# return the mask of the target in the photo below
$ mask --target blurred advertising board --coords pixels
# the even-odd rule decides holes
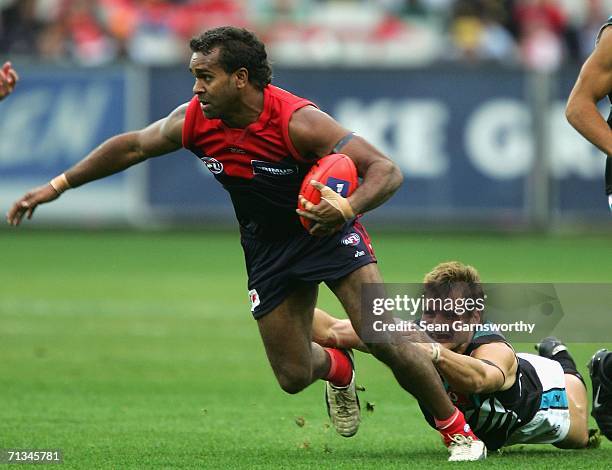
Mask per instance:
[[[66,67],[22,65],[17,64],[21,79],[14,93],[0,103],[0,199],[5,212],[11,203],[31,188],[45,183],[81,159],[104,140],[131,127],[139,121],[137,107],[143,105],[134,102],[128,78],[129,74],[125,68],[84,69]],[[111,220],[124,220],[128,209],[136,203],[137,193],[127,183],[130,174],[120,174],[90,184],[80,189],[78,194],[64,195],[61,201],[37,211],[36,221],[57,220],[70,223],[105,223]]]
[[[565,101],[578,71],[564,70],[549,80],[550,107],[543,113],[534,113],[534,97],[538,94],[525,71],[495,67],[459,67],[455,65],[423,69],[313,68],[275,68],[275,84],[310,99],[349,129],[364,136],[401,166],[406,180],[395,196],[367,217],[399,227],[415,227],[415,223],[447,224],[488,224],[502,228],[530,224],[534,191],[543,174],[538,173],[534,141],[545,135],[549,172],[544,175],[550,221],[610,222],[603,192],[604,157],[572,129],[564,118]],[[76,162],[106,138],[159,119],[192,97],[193,80],[187,68],[152,68],[120,67],[83,69],[69,67],[24,65],[19,68],[22,79],[15,93],[0,103],[0,195],[4,210],[28,188],[42,184]],[[161,222],[235,223],[229,197],[200,160],[185,150],[166,157],[153,159],[122,174],[90,184],[37,213],[38,221],[67,222],[83,225],[112,222],[146,224]],[[545,122],[533,122],[536,114]]]

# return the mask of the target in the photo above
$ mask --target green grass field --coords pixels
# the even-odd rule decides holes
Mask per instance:
[[[374,468],[417,468],[446,465],[446,453],[437,436],[423,421],[414,400],[402,391],[385,368],[367,355],[358,354],[358,381],[367,387],[361,401],[374,403],[374,411],[365,413],[360,433],[352,439],[341,438],[329,426],[322,397],[323,385],[316,383],[300,395],[287,396],[279,388],[268,365],[248,304],[242,255],[236,234],[185,233],[45,232],[24,228],[0,231],[0,448],[62,448],[66,468]],[[373,234],[384,278],[390,282],[418,282],[435,263],[454,258],[478,266],[485,281],[551,281],[612,282],[612,248],[609,237],[570,237]],[[609,468],[612,461],[612,443],[604,441],[601,449],[592,451],[559,451],[550,446],[521,446],[474,465],[489,468]],[[597,345],[571,345],[581,371]],[[340,308],[324,286],[319,304],[337,313]]]

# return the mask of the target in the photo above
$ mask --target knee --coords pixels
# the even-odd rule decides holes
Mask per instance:
[[[584,449],[589,447],[589,437],[587,432],[577,443],[577,449]]]
[[[289,394],[295,394],[306,388],[311,382],[311,373],[308,371],[293,370],[291,371],[281,371],[276,374],[278,382],[283,391]]]
[[[564,440],[554,445],[563,449],[583,449],[589,447],[589,433],[587,428],[583,429],[574,429],[570,428],[570,431]]]
[[[554,445],[559,448],[568,450],[577,449],[583,449],[587,448],[589,443],[588,436],[581,438],[567,439],[560,443]]]
[[[583,449],[588,447],[589,443],[589,435],[588,428],[585,428],[583,432],[578,433],[578,435],[573,439],[571,448],[576,449]]]

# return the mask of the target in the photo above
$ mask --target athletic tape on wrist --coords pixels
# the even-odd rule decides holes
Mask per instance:
[[[49,183],[58,194],[62,194],[62,193],[71,188],[71,187],[64,172],[62,174],[52,179]]]
[[[345,221],[347,221],[355,217],[354,211],[348,200],[337,193],[330,188],[326,186],[321,189],[321,199],[325,201],[341,213]]]
[[[355,217],[354,212],[350,204],[346,199],[340,196],[338,197],[321,197],[322,200],[324,200],[341,213],[345,221],[347,221]]]
[[[432,361],[434,364],[438,363],[441,355],[441,351],[440,344],[438,343],[432,343],[431,357]]]

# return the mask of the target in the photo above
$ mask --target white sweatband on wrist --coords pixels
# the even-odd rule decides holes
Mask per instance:
[[[435,364],[439,362],[441,354],[441,347],[439,343],[431,343],[431,348],[432,346],[431,353],[431,358],[433,363]]]
[[[71,188],[71,187],[64,172],[62,174],[52,179],[49,183],[58,194],[62,194],[62,193]]]

